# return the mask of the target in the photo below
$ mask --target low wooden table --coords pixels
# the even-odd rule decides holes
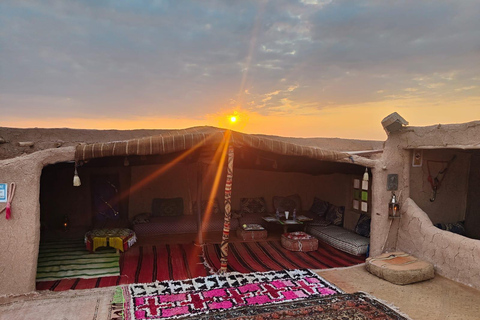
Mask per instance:
[[[265,216],[261,218],[263,219],[263,220],[269,223],[279,224],[283,226],[283,233],[287,233],[288,231],[289,226],[299,226],[299,225],[303,226],[304,231],[306,231],[307,223],[308,222],[314,220],[305,216],[300,216],[295,220],[291,219],[293,220],[278,219],[274,216]]]
[[[242,226],[240,226],[237,230],[237,236],[244,241],[249,240],[255,241],[267,239],[268,233],[261,225],[255,224],[246,224]]]
[[[134,244],[137,240],[135,232],[129,229],[121,228],[114,229],[95,229],[86,233],[85,236],[86,249],[93,253],[97,248],[109,246],[115,248],[117,253],[120,251],[124,252]]]

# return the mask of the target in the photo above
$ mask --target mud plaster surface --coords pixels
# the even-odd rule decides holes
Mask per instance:
[[[453,280],[472,286],[476,288],[480,288],[480,248],[479,241],[462,236],[436,228],[423,210],[418,207],[413,200],[407,199],[404,204],[403,215],[401,219],[399,227],[397,245],[398,249],[403,250],[434,264],[437,273],[445,276]]]

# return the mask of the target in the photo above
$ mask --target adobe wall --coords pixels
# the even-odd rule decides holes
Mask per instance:
[[[461,150],[452,149],[430,150],[427,149],[423,151],[423,162],[421,167],[411,167],[410,172],[410,198],[426,213],[433,223],[447,223],[461,221],[465,219],[468,189],[468,181],[471,155]],[[444,168],[446,164],[435,161],[450,161],[454,156],[455,158],[450,164],[438,189],[435,201],[430,201],[433,195],[432,188],[428,180],[429,172],[429,166],[432,177],[437,176],[438,172]]]
[[[28,293],[35,290],[35,281],[40,235],[40,205],[39,200],[41,172],[44,166],[62,161],[69,161],[74,159],[74,147],[60,148],[40,151],[33,154],[0,161],[0,183],[16,183],[16,189],[12,205],[12,215],[10,220],[5,220],[5,211],[0,216],[0,233],[2,237],[0,256],[0,295]],[[0,208],[4,208],[5,203],[1,203]]]
[[[390,134],[386,142],[381,161],[376,168],[379,174],[373,177],[376,183],[374,188],[376,196],[372,224],[371,255],[377,255],[385,251],[402,250],[433,263],[438,274],[480,289],[480,281],[476,277],[480,271],[479,263],[480,243],[476,240],[443,231],[433,226],[433,222],[449,219],[454,220],[462,218],[466,209],[466,202],[470,161],[470,155],[462,150],[480,148],[480,121],[465,124],[441,125],[426,127],[407,127]],[[424,166],[426,166],[425,160],[431,157],[449,160],[454,153],[458,156],[452,164],[434,203],[430,203],[431,189],[426,182],[425,167],[419,168],[412,167],[412,153],[411,149],[424,149]],[[386,177],[387,173],[399,173],[399,196],[402,218],[389,221],[387,206],[390,195],[386,190]],[[413,198],[420,202],[417,205]]]
[[[433,263],[437,273],[451,279],[471,286],[480,289],[480,277],[478,277],[480,270],[480,245],[478,240],[472,239],[439,229],[434,226],[425,212],[417,206],[412,199],[406,199],[403,204],[402,213],[398,234],[397,248],[429,262]]]

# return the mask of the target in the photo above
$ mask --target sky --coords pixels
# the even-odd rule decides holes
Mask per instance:
[[[362,1],[311,0],[241,1],[86,0],[78,1],[48,0],[2,0],[0,4],[0,127],[86,128],[103,129],[162,129],[209,125],[230,128],[244,132],[301,137],[332,137],[380,140],[387,139],[380,120],[396,111],[413,126],[468,122],[480,119],[480,6],[479,0],[436,1]],[[233,113],[239,120],[232,124],[228,120]]]

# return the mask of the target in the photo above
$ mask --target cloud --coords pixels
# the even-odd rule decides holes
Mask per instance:
[[[63,117],[111,117],[117,119],[128,119],[132,114],[155,118],[201,119],[207,114],[214,114],[226,107],[241,107],[266,117],[270,115],[314,114],[326,109],[363,107],[367,104],[388,103],[402,99],[421,107],[430,103],[462,101],[473,101],[480,96],[480,32],[480,4],[476,1],[391,1],[365,0],[353,2],[344,0],[260,1],[170,1],[166,0],[132,1],[123,0],[113,1],[8,0],[0,3],[0,109],[9,111],[6,116],[59,119]]]

